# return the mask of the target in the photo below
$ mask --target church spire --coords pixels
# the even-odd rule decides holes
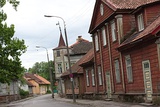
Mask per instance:
[[[59,43],[58,47],[65,46],[66,46],[63,38],[61,29],[59,21],[56,25],[59,25],[60,34]]]

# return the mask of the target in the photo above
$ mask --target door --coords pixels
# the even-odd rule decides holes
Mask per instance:
[[[150,64],[149,60],[144,61],[142,62],[143,68],[144,84],[145,88],[146,98],[149,102],[150,101],[152,100],[152,86],[151,75]]]
[[[111,92],[111,83],[110,72],[108,72],[106,73],[106,77],[107,89],[107,97],[110,98],[112,97]]]

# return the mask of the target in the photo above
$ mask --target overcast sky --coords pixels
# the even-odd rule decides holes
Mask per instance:
[[[28,46],[27,51],[26,53],[21,56],[22,65],[26,68],[32,67],[33,66],[35,62],[47,61],[47,55],[46,50],[42,48],[38,49],[37,50],[36,46],[42,46],[47,48],[49,52],[49,56],[50,60],[53,60],[53,53],[52,49],[57,47],[58,46],[59,38],[59,29],[57,25],[55,24],[59,21],[62,28],[62,33],[64,33],[63,30],[63,23],[61,19],[55,18],[47,18],[43,16],[46,15],[51,15],[63,17],[64,21],[65,19],[68,38],[69,45],[74,44],[72,43],[76,42],[77,37],[81,35],[84,39],[91,41],[90,33],[89,35],[88,32],[93,12],[93,9],[95,4],[95,0],[68,0],[64,1],[60,0],[20,0],[20,4],[17,9],[17,11],[14,10],[11,5],[7,4],[3,9],[7,14],[8,15],[7,22],[8,25],[13,24],[15,25],[15,33],[14,37],[18,37],[20,39],[24,39],[25,41],[26,46]]]

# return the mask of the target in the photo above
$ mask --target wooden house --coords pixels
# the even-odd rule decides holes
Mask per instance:
[[[115,0],[96,0],[96,2],[89,30],[89,32],[92,36],[94,46],[95,60],[95,67],[96,86],[95,84],[96,90],[96,96],[104,98],[120,98],[124,99],[124,97],[130,98],[134,98],[136,96],[140,97],[145,100],[152,100],[151,96],[158,93],[158,80],[159,62],[158,57],[159,59],[159,49],[157,44],[158,42],[158,38],[160,27],[159,28],[160,5],[159,0]],[[153,69],[155,73],[149,73]]]
[[[74,84],[74,92],[77,98],[83,98],[84,94],[86,93],[86,94],[88,93],[89,95],[90,90],[88,90],[86,86],[86,82],[84,78],[85,78],[84,74],[84,69],[85,68],[81,67],[84,66],[84,67],[86,66],[82,64],[91,65],[86,68],[88,69],[85,69],[85,70],[88,70],[88,72],[92,72],[90,70],[93,70],[93,61],[92,63],[93,59],[92,61],[93,57],[93,49],[92,49],[90,50],[78,61],[71,67],[71,72],[68,70],[61,75],[61,77],[64,81],[65,87],[65,93],[67,97],[71,98],[73,93],[72,92],[72,84],[70,79],[70,75],[73,74]],[[87,87],[88,85],[89,87],[88,83],[89,85],[89,81],[87,81]],[[87,80],[90,78],[88,76],[88,79]],[[94,84],[93,82],[92,84]],[[88,62],[90,63],[87,63]]]
[[[50,82],[46,80],[46,79],[42,77],[37,74],[25,73],[24,78],[28,81],[29,85],[28,83],[29,86],[32,85],[32,90],[27,90],[33,93],[33,95],[46,94],[48,89],[49,91],[50,89]]]
[[[69,66],[68,62],[67,47],[65,44],[63,37],[61,33],[60,31],[59,46],[53,49],[54,56],[55,70],[55,74],[58,85],[58,93],[63,96],[65,95],[65,87],[63,79],[61,79],[61,75],[67,70]],[[69,45],[69,50],[70,60],[71,66],[73,65],[87,53],[92,47],[92,42],[90,42],[87,40],[83,38],[81,37],[83,36],[78,36],[78,37],[75,43],[73,43],[70,47]]]

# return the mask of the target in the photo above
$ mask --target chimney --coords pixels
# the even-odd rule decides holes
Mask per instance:
[[[78,36],[77,42],[82,42],[83,41],[82,36]]]

